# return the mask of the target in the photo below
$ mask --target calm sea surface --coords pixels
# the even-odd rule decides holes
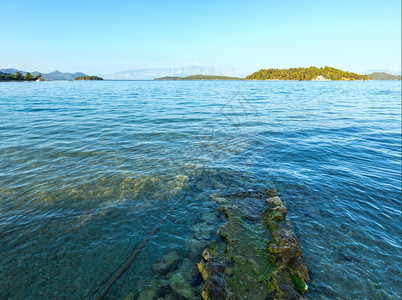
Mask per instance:
[[[198,239],[197,224],[208,225],[212,237],[220,222],[206,223],[205,214],[217,212],[211,196],[252,189],[274,188],[281,194],[311,274],[308,297],[314,299],[400,299],[401,288],[401,82],[280,82],[208,81],[180,82],[142,81],[122,82],[104,81],[100,82],[46,82],[0,83],[0,299],[89,298],[131,254],[176,201],[182,200],[127,272],[117,281],[108,294],[108,299],[122,299],[130,292],[137,294],[155,278],[149,267],[162,256],[174,250],[195,262],[198,258],[191,254],[189,241]]]

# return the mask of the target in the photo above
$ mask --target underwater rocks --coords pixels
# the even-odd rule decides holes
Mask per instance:
[[[162,299],[166,300],[201,299],[201,289],[202,279],[197,269],[195,261],[188,258],[188,251],[171,251],[158,259],[150,268],[153,274],[152,278],[143,279],[138,282],[138,289],[136,293],[134,299],[147,300],[158,300]],[[199,251],[197,259],[201,256]],[[132,292],[126,296],[131,297]]]
[[[287,210],[276,192],[272,190],[266,190],[265,194],[249,191],[224,197],[225,201],[218,201],[223,204],[219,209],[227,219],[226,223],[218,229],[219,238],[202,252],[202,259],[197,265],[204,282],[202,293],[203,299],[261,299],[305,299],[303,295],[308,290],[305,282],[310,280],[308,272],[299,243],[292,229],[290,222],[286,220]],[[253,209],[243,209],[251,203]]]
[[[361,258],[350,250],[348,249],[338,249],[337,253],[337,257],[340,261],[355,262],[359,263],[361,262]]]
[[[157,290],[152,287],[148,287],[144,289],[143,289],[139,295],[138,299],[136,300],[152,300],[157,298]],[[131,293],[130,293],[126,298],[133,294]],[[134,299],[133,297],[132,299]]]
[[[185,240],[185,246],[188,251],[196,253],[197,256],[199,256],[203,249],[208,245],[208,241],[206,240],[201,240],[193,238],[189,238]]]
[[[170,287],[172,291],[186,298],[187,299],[192,299],[195,295],[193,288],[183,276],[181,273],[176,273],[170,280]]]
[[[194,226],[193,226],[195,238],[200,240],[205,239],[209,239],[211,235],[211,226],[204,222],[202,222],[198,224]]]
[[[204,212],[202,215],[203,221],[209,224],[214,224],[218,221],[218,217],[216,213],[212,212]]]
[[[151,268],[154,273],[162,274],[163,275],[167,273],[172,269],[175,268],[180,261],[181,259],[180,255],[177,252],[173,251],[160,258],[157,262],[152,265]]]
[[[134,294],[133,292],[129,293],[124,299],[125,300],[134,300],[135,299]]]
[[[189,258],[198,260],[200,258],[200,254],[205,247],[210,243],[211,238],[216,230],[217,225],[218,221],[218,212],[213,212],[207,211],[202,214],[203,221],[193,225],[193,235],[185,240],[185,246],[188,252]]]

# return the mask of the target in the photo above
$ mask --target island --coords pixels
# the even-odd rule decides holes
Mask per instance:
[[[79,76],[74,79],[75,81],[82,80],[103,80],[103,78],[96,76]]]
[[[374,72],[367,75],[374,80],[401,80],[401,75],[394,75],[384,72]]]
[[[278,69],[262,69],[249,75],[244,79],[249,80],[295,80],[300,81],[323,80],[372,80],[368,75],[362,75],[326,66],[321,68],[313,67],[314,66],[307,68],[300,68]]]
[[[153,79],[155,80],[244,80],[243,78],[233,77],[228,76],[208,75],[203,75],[197,74],[199,75],[192,75],[184,77],[174,76],[169,76],[158,78]]]

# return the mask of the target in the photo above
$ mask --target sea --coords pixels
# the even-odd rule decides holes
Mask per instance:
[[[280,194],[301,247],[311,277],[306,295],[308,299],[401,299],[401,81],[335,81],[313,82],[277,81],[144,81],[0,82],[0,299],[92,299],[103,290],[108,281],[146,239],[144,246],[126,272],[115,282],[106,295],[106,299],[123,299],[128,295],[142,298],[160,280],[151,267],[172,251],[195,267],[202,253],[194,253],[191,245],[200,240],[207,246],[224,220],[221,216],[208,223],[208,216],[219,214],[214,198],[232,193],[273,188]],[[202,279],[193,281],[196,290]],[[242,205],[249,206],[246,197]]]

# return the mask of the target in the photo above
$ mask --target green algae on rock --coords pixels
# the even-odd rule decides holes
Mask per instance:
[[[202,259],[197,265],[204,281],[202,296],[204,300],[225,299],[305,299],[303,295],[308,290],[305,282],[310,280],[306,265],[301,252],[300,246],[289,222],[286,218],[287,210],[276,192],[272,190],[266,190],[265,193],[253,191],[242,192],[218,197],[222,205],[219,209],[226,218],[226,223],[221,226],[218,231],[219,236],[202,254]]]

